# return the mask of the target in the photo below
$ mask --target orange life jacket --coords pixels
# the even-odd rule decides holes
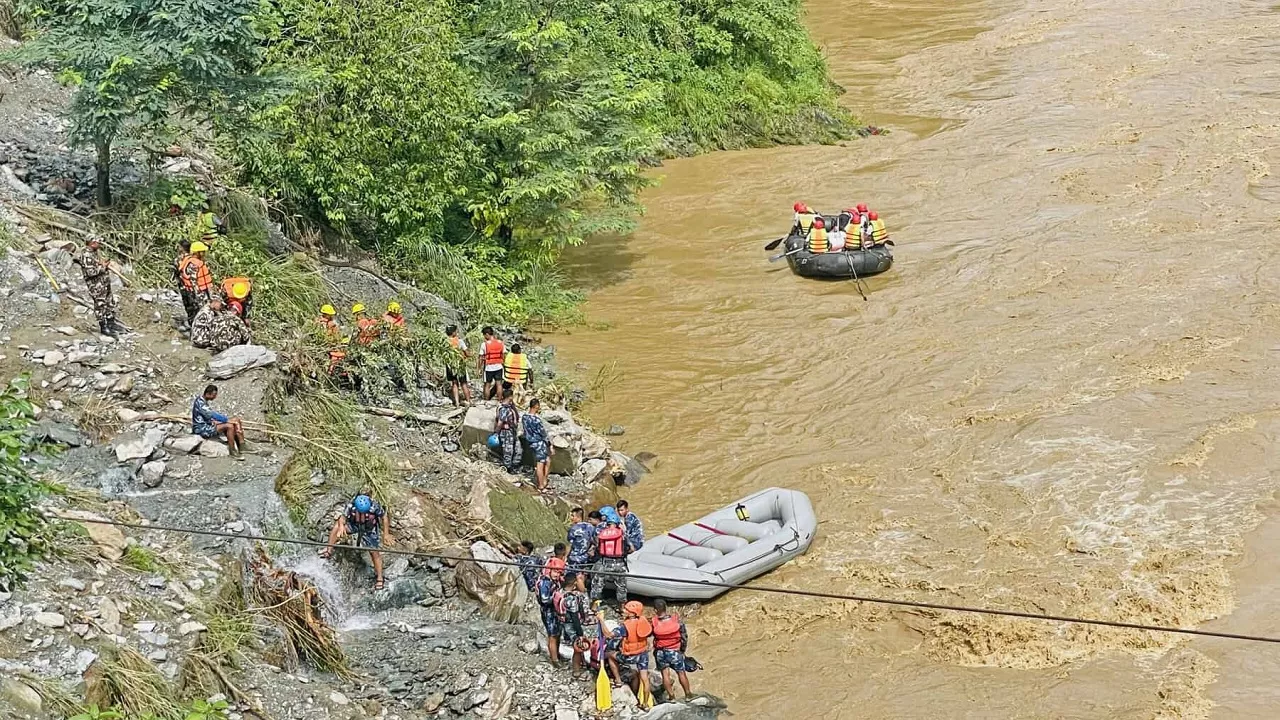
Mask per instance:
[[[405,318],[401,315],[394,315],[387,313],[382,316],[382,321],[394,327],[402,328],[405,327]]]
[[[496,365],[502,365],[504,359],[505,347],[501,340],[496,339],[486,340],[482,345],[482,354],[485,365],[489,366]]]
[[[357,336],[357,343],[364,345],[368,345],[379,336],[378,321],[370,318],[360,318],[357,322],[358,329]]]
[[[818,254],[829,252],[830,246],[825,228],[819,228],[815,227],[809,231],[807,245],[807,249],[812,253]]]
[[[455,349],[460,350],[460,338],[453,336],[447,336],[447,339],[450,345]]]
[[[234,285],[241,283],[245,284],[249,289],[250,294],[252,291],[252,283],[247,277],[231,277],[223,280],[220,286],[222,294],[226,300],[233,300],[233,289]],[[246,293],[246,299],[250,295]]]
[[[179,262],[179,276],[183,288],[190,292],[208,293],[212,290],[213,284],[211,273],[206,263],[194,255],[187,255]],[[188,274],[188,268],[194,264],[196,265],[196,278],[194,286]]]
[[[648,649],[648,639],[653,633],[653,628],[646,618],[634,618],[623,621],[626,633],[620,648],[623,655],[634,656],[646,653]]]
[[[669,650],[679,650],[681,644],[680,623],[679,617],[675,615],[670,615],[664,618],[655,618],[652,625],[655,642],[654,649]]]
[[[597,535],[599,556],[610,558],[624,558],[624,542],[625,536],[623,530],[615,525],[608,525],[599,531]]]

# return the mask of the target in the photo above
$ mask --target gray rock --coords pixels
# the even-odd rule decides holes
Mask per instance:
[[[635,486],[648,473],[648,469],[636,460],[620,452],[615,451],[610,454],[610,460],[615,481],[618,485]]]
[[[265,347],[257,345],[238,345],[229,348],[216,356],[210,359],[207,369],[207,374],[210,378],[224,380],[232,377],[250,369],[272,365],[276,362],[277,356],[273,351]]]
[[[459,438],[459,443],[464,451],[475,445],[483,445],[492,433],[496,420],[496,406],[488,406],[481,404],[476,404],[469,408],[464,416]]]
[[[92,651],[87,649],[83,649],[75,656],[74,665],[78,674],[82,674],[98,659],[98,655]]]
[[[169,439],[165,441],[164,446],[175,451],[189,454],[196,451],[205,440],[198,435],[192,434]]]
[[[46,367],[51,367],[56,365],[63,361],[67,356],[59,350],[51,350],[44,355],[41,361]]]
[[[519,573],[512,567],[479,562],[461,564],[456,571],[457,587],[480,602],[487,616],[501,622],[517,622],[528,597],[528,591]],[[477,560],[493,560],[506,561],[507,557],[486,542],[478,541],[471,545],[471,556]]]
[[[180,635],[185,636],[200,632],[207,630],[207,626],[195,621],[189,621],[181,624],[179,627],[178,631]]]
[[[621,436],[625,434],[625,429],[623,426],[616,424],[612,424],[604,433],[609,436]]]
[[[163,633],[140,633],[139,637],[145,642],[146,642],[157,647],[166,647],[169,642],[169,637]]]
[[[138,411],[128,408],[121,408],[117,410],[117,416],[122,422],[129,423],[136,421],[141,417],[142,413]]]
[[[68,252],[61,248],[52,248],[40,252],[39,256],[50,270],[58,269],[64,272],[70,271],[73,264],[73,256]]]
[[[105,364],[99,367],[100,372],[108,374],[117,374],[126,372],[127,370],[126,366],[115,362]]]
[[[132,483],[133,477],[133,469],[128,466],[115,466],[104,470],[95,477],[95,482],[100,489],[102,494],[107,497],[116,497],[126,492]]]
[[[444,703],[445,697],[441,692],[433,692],[423,701],[422,710],[428,714],[436,712]]]
[[[86,364],[92,362],[97,357],[96,353],[89,351],[72,351],[67,358],[70,363],[81,364]]]
[[[57,583],[59,588],[64,588],[73,590],[77,592],[83,592],[87,586],[83,581],[73,577],[69,577],[61,580]]]
[[[130,374],[122,376],[111,385],[110,392],[118,394],[128,394],[133,390],[135,383],[134,375]]]
[[[608,464],[605,460],[599,459],[590,459],[583,462],[578,470],[586,484],[591,484],[597,480],[605,471]]]
[[[217,458],[228,457],[230,453],[229,447],[214,437],[213,439],[204,440],[199,446],[198,452],[202,457]]]
[[[43,707],[41,695],[30,686],[14,678],[7,677],[0,680],[0,696],[20,711],[27,713],[36,714],[41,712]]]
[[[555,711],[554,720],[581,720],[578,711],[574,708],[562,706],[556,706]]]
[[[414,604],[427,597],[427,591],[424,583],[412,577],[405,577],[389,581],[383,591],[371,594],[367,596],[362,606],[370,611],[381,612],[409,606]]]
[[[141,621],[133,624],[133,629],[139,632],[150,633],[154,631],[158,625],[158,623],[154,621]]]
[[[332,691],[329,696],[329,700],[332,704],[340,706],[347,706],[350,702],[346,695],[336,691]]]
[[[45,421],[34,426],[28,431],[31,436],[38,440],[73,447],[81,447],[85,441],[84,436],[77,428],[55,422]]]
[[[112,442],[118,462],[126,462],[130,460],[143,459],[149,457],[165,438],[165,431],[157,428],[147,430],[141,437],[135,432],[122,435]]]
[[[31,619],[36,623],[42,626],[50,628],[61,628],[65,626],[66,622],[65,618],[62,614],[53,612],[40,612],[33,615]]]
[[[530,639],[523,642],[520,646],[521,651],[530,654],[535,655],[540,654],[541,651],[537,640]]]
[[[161,484],[164,474],[167,468],[167,464],[161,460],[155,460],[143,464],[140,473],[140,478],[143,484],[149,488],[155,488]]]
[[[157,575],[146,578],[146,584],[150,587],[160,589],[167,587],[167,580],[163,576]]]
[[[165,662],[168,658],[168,651],[163,649],[158,649],[151,652],[146,655],[147,659],[158,663]]]
[[[171,680],[175,679],[177,677],[179,670],[179,666],[174,662],[165,662],[159,666],[159,671],[165,676]]]
[[[79,333],[74,327],[68,326],[61,326],[54,329],[64,335],[69,336],[73,336]]]
[[[449,704],[450,709],[459,714],[462,714],[480,705],[489,700],[490,694],[489,690],[479,689],[475,689],[457,696]]]

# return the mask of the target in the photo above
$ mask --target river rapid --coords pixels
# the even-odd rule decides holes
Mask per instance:
[[[1280,159],[1280,13],[1271,3],[1240,0],[810,0],[806,16],[854,113],[893,132],[835,147],[790,147],[714,154],[668,163],[644,198],[648,212],[634,236],[585,248],[570,258],[570,270],[589,291],[588,316],[610,328],[555,336],[562,358],[599,368],[614,360],[619,374],[590,413],[597,422],[625,424],[624,449],[658,453],[656,472],[629,495],[653,535],[764,486],[796,487],[812,496],[822,525],[811,552],[759,581],[773,585],[1262,634],[1280,634],[1280,520],[1273,499],[1280,469],[1280,272],[1274,162]],[[1280,716],[1280,646],[1197,640],[1147,633],[762,595],[738,591],[706,605],[691,620],[693,652],[707,667],[694,684],[723,696],[745,718],[1227,718]],[[806,281],[767,261],[762,245],[785,231],[794,200],[831,212],[861,201],[880,211],[898,245],[894,270],[868,281],[869,302],[850,284]]]

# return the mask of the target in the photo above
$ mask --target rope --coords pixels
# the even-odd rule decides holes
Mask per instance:
[[[905,600],[768,586],[757,586],[723,582],[699,581],[623,572],[591,570],[595,574],[611,577],[622,577],[718,588],[822,599],[886,605],[931,610],[966,613],[1154,632],[1158,632],[1265,643],[1280,644],[1280,637],[1243,634],[1046,614],[918,601]],[[318,547],[328,547],[326,542],[156,525],[147,525],[110,520],[54,517],[50,518],[68,522],[101,524],[146,531],[157,531]],[[348,549],[454,562],[471,562],[483,565],[508,566],[519,569],[520,563],[513,561],[483,560],[436,553],[380,548],[349,546]]]

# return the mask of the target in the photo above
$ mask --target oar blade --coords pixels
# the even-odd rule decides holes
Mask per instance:
[[[767,251],[772,251],[782,243],[785,239],[785,237],[781,237],[765,245],[764,248]]]

